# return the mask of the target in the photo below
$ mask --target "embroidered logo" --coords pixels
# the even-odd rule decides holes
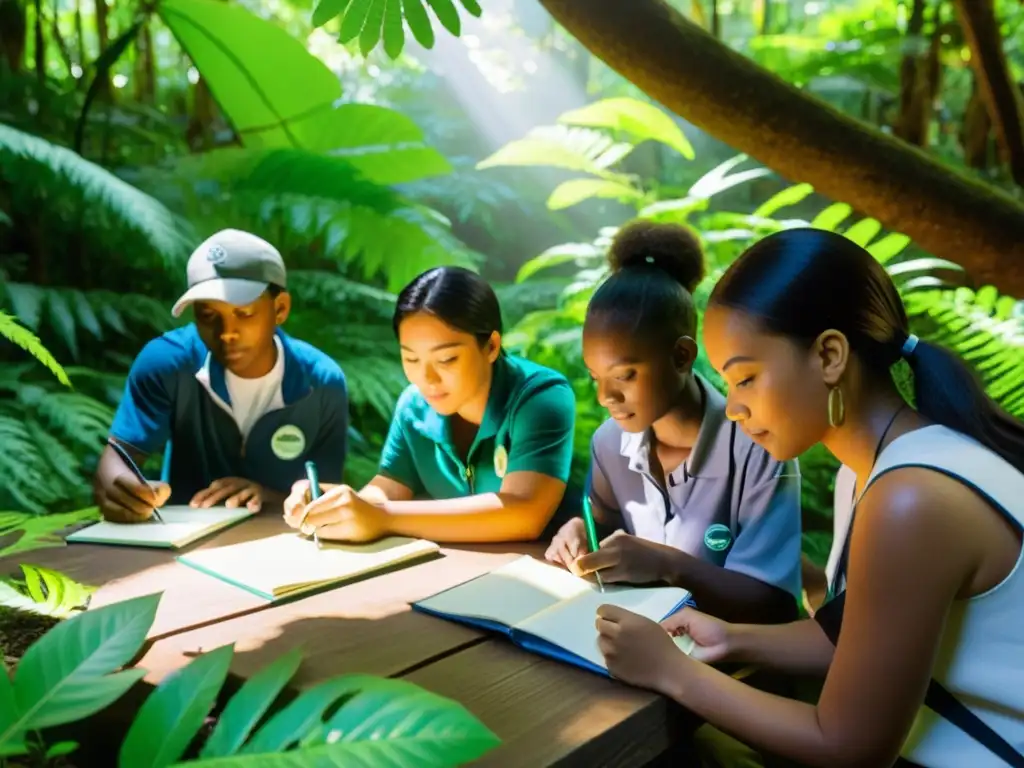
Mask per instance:
[[[707,548],[718,553],[725,550],[732,544],[732,534],[729,528],[722,524],[713,524],[706,529],[704,536],[704,543]]]
[[[495,450],[494,455],[494,467],[495,473],[498,478],[503,478],[507,472],[508,466],[508,453],[504,446],[498,445]]]
[[[306,446],[306,439],[304,434],[296,425],[286,424],[278,428],[271,437],[271,448],[275,456],[282,460],[293,460],[301,456]]]
[[[214,244],[209,247],[207,251],[206,257],[209,262],[216,265],[224,264],[228,256],[227,252],[222,246]]]

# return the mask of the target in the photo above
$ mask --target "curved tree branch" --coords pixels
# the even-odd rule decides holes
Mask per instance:
[[[955,0],[954,5],[971,53],[971,63],[981,95],[984,100],[1003,154],[1009,165],[1013,179],[1019,185],[1024,186],[1024,115],[1020,95],[1009,71],[1003,49],[1003,43],[993,5],[993,0]]]
[[[1009,196],[947,168],[923,152],[846,115],[790,85],[714,39],[661,0],[539,0],[554,18],[599,58],[672,111],[740,151],[748,154],[791,180],[810,183],[822,194],[848,203],[909,236],[928,251],[961,264],[978,281],[994,284],[1007,294],[1024,295],[1024,208]]]

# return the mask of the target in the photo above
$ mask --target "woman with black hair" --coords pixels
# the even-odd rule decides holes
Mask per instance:
[[[839,500],[852,524],[837,543],[841,553],[830,586],[831,597],[810,620],[772,627],[730,624],[686,608],[660,625],[614,607],[602,606],[597,617],[601,648],[614,676],[665,693],[719,728],[764,751],[802,764],[827,767],[909,765],[948,768],[1024,765],[1024,575],[1021,534],[1024,517],[1024,426],[990,400],[967,367],[952,353],[911,336],[901,297],[886,272],[867,251],[841,235],[810,229],[792,229],[761,240],[734,263],[714,289],[704,323],[709,358],[730,384],[727,415],[777,459],[789,459],[821,441],[856,478],[851,496]],[[816,705],[788,700],[749,687],[698,661],[747,661],[784,671],[824,675],[824,686]],[[890,369],[903,358],[913,371],[915,408],[904,402]],[[668,634],[687,633],[697,642],[692,658],[680,653]]]
[[[713,386],[692,370],[696,355],[697,318],[692,293],[705,274],[700,241],[683,226],[637,220],[620,229],[608,254],[613,274],[599,287],[588,306],[583,335],[584,360],[596,384],[598,400],[611,414],[592,439],[592,458],[587,492],[597,519],[610,534],[594,553],[589,553],[582,519],[572,519],[558,532],[546,556],[584,576],[599,571],[604,582],[667,582],[688,589],[697,605],[716,616],[742,621],[788,621],[796,618],[800,592],[800,480],[796,462],[777,462],[725,417],[725,400]]]
[[[376,476],[359,492],[346,485],[324,486],[321,498],[309,502],[307,481],[297,483],[285,504],[285,517],[291,526],[317,531],[319,538],[360,542],[394,534],[447,542],[481,542],[537,539],[562,501],[571,466],[576,400],[568,381],[559,373],[502,351],[502,320],[498,300],[492,288],[478,275],[464,268],[438,267],[419,275],[399,295],[392,323],[400,345],[403,367],[410,385],[399,398]]]

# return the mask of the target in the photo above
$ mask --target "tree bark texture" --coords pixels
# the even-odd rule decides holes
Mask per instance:
[[[1024,186],[1024,114],[1018,89],[1011,76],[1003,50],[1003,43],[993,5],[993,0],[955,0],[954,5],[971,53],[971,64],[982,96],[986,104],[1002,154],[1009,165],[1012,177],[1018,185]]]
[[[1008,195],[947,168],[922,151],[842,113],[813,96],[798,90],[713,38],[661,0],[539,0],[552,16],[597,56],[668,109],[795,182],[807,182],[828,197],[845,202],[914,239],[925,250],[961,264],[977,282],[991,284],[1012,295],[1024,297],[1024,208]]]

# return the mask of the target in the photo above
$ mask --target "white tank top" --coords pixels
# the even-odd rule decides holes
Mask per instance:
[[[1008,578],[985,593],[953,604],[941,639],[932,676],[998,734],[1024,754],[1024,557],[1023,550]],[[935,424],[898,437],[882,451],[868,481],[868,486],[882,473],[902,465],[934,468],[972,487],[995,508],[1024,527],[1024,475],[988,449],[963,434]],[[901,752],[903,757],[928,768],[997,768],[1007,765],[972,738],[926,707],[921,707]],[[836,483],[835,540],[829,562],[830,580],[845,539],[850,519],[852,473],[844,467]]]

